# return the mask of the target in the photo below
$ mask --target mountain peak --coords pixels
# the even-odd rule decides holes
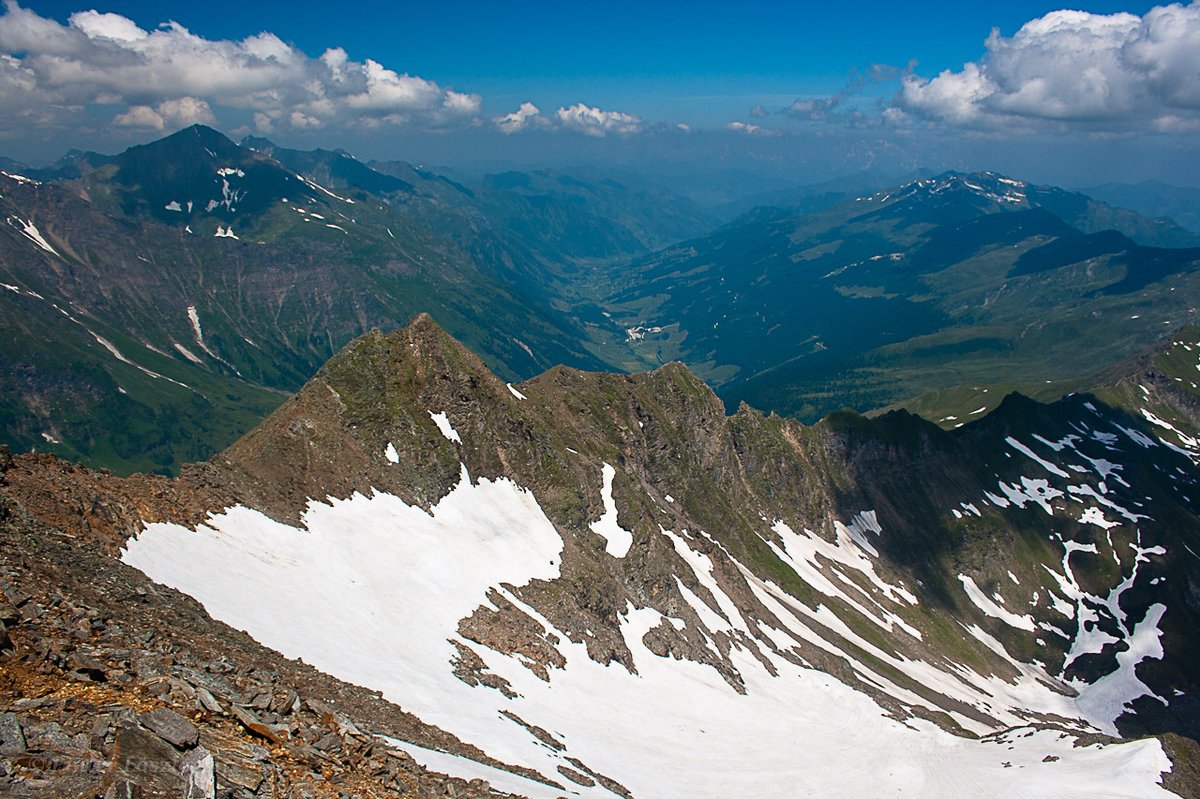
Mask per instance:
[[[498,415],[497,406],[515,401],[508,388],[475,354],[443,330],[428,313],[420,313],[406,326],[387,334],[375,328],[350,342],[320,369],[315,377],[266,419],[213,460],[219,467],[239,476],[234,481],[250,488],[254,500],[278,519],[296,520],[310,497],[347,496],[384,489],[425,507],[439,499],[460,476],[462,434]]]
[[[459,343],[441,327],[427,311],[421,311],[412,318],[406,327],[397,332],[414,337],[442,337],[457,344]]]
[[[919,196],[931,197],[944,194],[967,193],[992,202],[1027,207],[1029,202],[1026,192],[1030,184],[991,172],[982,172],[966,174],[954,171],[948,171],[932,178],[921,178],[911,181],[892,191],[877,193],[872,199],[885,195],[884,199],[892,199]]]
[[[238,148],[238,145],[221,132],[208,126],[197,123],[177,131],[163,138],[144,146],[160,145],[169,147],[188,146],[194,147],[198,146],[208,149],[227,152],[232,149]]]
[[[207,126],[196,124],[150,143],[130,148],[114,158],[108,166],[89,175],[89,194],[103,204],[113,201],[122,213],[129,216],[147,216],[180,228],[188,225],[197,234],[209,235],[215,227],[221,236],[225,225],[231,232],[235,221],[240,231],[287,198],[293,201],[317,196],[317,191],[304,183],[303,179],[261,154],[236,144],[222,133]]]
[[[547,457],[566,457],[567,443],[556,456],[541,451],[542,460],[527,462],[530,434],[555,437],[533,414],[548,413],[607,461],[620,461],[621,436],[642,430],[650,419],[677,439],[717,433],[727,424],[724,406],[713,390],[682,363],[670,362],[653,371],[629,375],[584,371],[558,365],[516,388],[497,377],[475,353],[444,330],[429,313],[419,313],[404,327],[388,333],[375,329],[356,338],[330,359],[302,389],[254,429],[212,460],[254,504],[281,520],[296,521],[311,498],[387,491],[429,508],[459,481],[464,464],[474,477],[496,477],[517,472],[528,485],[543,480]]]
[[[222,133],[208,126],[195,124],[148,143],[131,147],[115,157],[114,161],[124,169],[140,166],[156,166],[165,161],[173,161],[181,165],[193,165],[203,162],[240,157],[247,152]]]
[[[276,146],[273,141],[265,137],[247,135],[238,142],[241,147],[263,153],[269,154]]]

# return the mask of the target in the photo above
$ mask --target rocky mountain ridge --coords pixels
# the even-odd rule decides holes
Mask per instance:
[[[803,784],[828,795],[921,789],[931,796],[965,774],[983,795],[1005,795],[1022,785],[1054,786],[1059,795],[1089,795],[1102,784],[1122,795],[1153,795],[1162,773],[1187,795],[1188,737],[1196,735],[1194,626],[1197,608],[1197,416],[1176,376],[1194,368],[1200,341],[1169,344],[1167,372],[1134,375],[1139,406],[1077,395],[1047,406],[1014,395],[988,416],[949,432],[902,411],[872,420],[838,413],[811,427],[743,407],[731,416],[704,383],[678,363],[641,375],[596,374],[560,367],[522,384],[507,384],[424,316],[397,334],[371,333],[353,342],[261,425],[218,457],[174,479],[54,476],[54,461],[21,456],[8,472],[11,498],[64,530],[115,511],[88,528],[125,561],[200,601],[213,616],[340,679],[367,686],[487,755],[559,789],[523,785],[526,795],[627,793],[772,794]],[[864,743],[853,756],[875,758],[880,766],[835,789],[840,757],[818,744],[847,734]],[[474,767],[409,747],[410,757],[452,771]],[[1106,736],[1163,735],[1171,761],[1155,738],[1118,744]]]

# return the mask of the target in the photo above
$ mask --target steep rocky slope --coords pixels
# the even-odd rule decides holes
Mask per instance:
[[[476,752],[382,731],[420,764],[468,777],[500,762],[526,776],[486,771],[497,788],[531,796],[600,795],[961,795],[963,784],[979,795],[1159,796],[1161,779],[1182,796],[1194,794],[1199,595],[1198,454],[1132,407],[1080,394],[1046,406],[1014,395],[980,421],[948,431],[901,411],[875,419],[840,413],[810,427],[743,407],[730,417],[712,391],[680,364],[629,377],[558,368],[517,386],[506,384],[425,316],[395,334],[371,333],[353,342],[256,429],[209,462],[172,480],[69,473],[50,459],[20,457],[8,472],[7,495],[39,518],[97,541],[156,580],[195,597],[212,616],[330,675],[372,689]],[[1170,419],[1148,411],[1180,432],[1198,421],[1182,399]]]

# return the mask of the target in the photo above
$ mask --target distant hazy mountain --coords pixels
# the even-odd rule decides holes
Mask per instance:
[[[1186,230],[1171,213],[1146,210],[1157,183],[1139,184],[1145,188],[1145,198],[1135,196],[1134,187],[1112,186],[1074,192],[1046,187],[1034,187],[1035,203],[1046,208],[1084,232],[1116,230],[1145,246],[1176,247],[1200,246],[1200,237],[1195,230]],[[749,195],[736,201],[723,204],[711,210],[728,223],[758,206],[784,209],[797,216],[822,211],[848,199],[873,193],[903,183],[936,177],[932,172],[920,171],[906,176],[866,172],[819,183]],[[1199,206],[1181,201],[1170,204],[1178,210],[1195,215]],[[1175,189],[1181,200],[1191,190]],[[1196,190],[1193,197],[1200,198],[1200,190]]]
[[[752,193],[733,201],[723,203],[712,208],[712,212],[725,222],[730,222],[757,207],[763,206],[786,209],[797,215],[821,211],[846,200],[915,179],[930,177],[934,174],[924,170],[914,173],[902,174],[867,171],[816,183]]]
[[[547,256],[563,260],[608,258],[650,251],[712,230],[716,218],[695,204],[646,180],[615,179],[608,175],[544,170],[490,174],[468,185],[402,161],[373,161],[365,165],[342,151],[297,151],[279,147],[264,138],[248,137],[242,144],[272,157],[290,169],[332,186],[356,188],[405,203],[407,212],[423,214],[432,222],[437,213],[475,215],[496,236],[508,237]]]
[[[1116,221],[1128,230],[1155,231],[1157,225],[1131,212],[1117,212],[1076,193],[1031,185],[990,173],[971,175],[949,173],[847,201],[822,212],[797,216],[785,209],[760,208],[705,238],[685,242],[621,269],[622,283],[606,302],[645,364],[683,359],[713,384],[732,407],[742,401],[811,420],[840,407],[875,408],[934,390],[966,385],[1055,381],[1087,374],[1154,342],[1159,335],[1192,319],[1200,286],[1200,250],[1148,248],[1105,226]]]
[[[38,167],[18,162],[8,158],[0,157],[0,170],[40,180],[70,180],[82,177],[94,170],[111,162],[113,157],[90,151],[71,150],[52,164]]]
[[[1112,183],[1080,189],[1083,193],[1113,205],[1129,208],[1150,217],[1168,217],[1194,233],[1200,233],[1200,188],[1175,186],[1158,181],[1145,181],[1135,184]]]

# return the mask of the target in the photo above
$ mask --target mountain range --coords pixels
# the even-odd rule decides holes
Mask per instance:
[[[642,178],[590,169],[451,175],[402,161],[362,161],[341,150],[300,151],[195,126],[112,157],[78,151],[43,169],[0,163],[0,442],[0,521],[0,790],[15,795],[237,799],[336,796],[719,797],[1200,796],[1200,321],[1200,238],[1173,220],[995,173],[862,176],[706,207]]]
[[[196,126],[113,157],[78,151],[41,170],[8,162],[0,187],[6,225],[0,230],[5,378],[0,379],[0,431],[19,450],[40,449],[116,470],[176,472],[183,463],[207,457],[251,427],[353,337],[374,328],[390,329],[427,310],[508,379],[526,378],[559,362],[579,368],[637,370],[681,359],[713,385],[731,410],[741,402],[811,421],[846,405],[864,411],[906,405],[945,422],[993,405],[1010,389],[1051,400],[1191,320],[1196,236],[1166,219],[1151,219],[1070,192],[989,174],[924,176],[885,191],[849,196],[871,183],[867,177],[761,197],[762,205],[712,231],[731,208],[708,210],[649,182],[594,173],[507,172],[464,182],[403,162],[361,162],[342,151],[296,151],[253,137],[236,144],[212,129]]]

